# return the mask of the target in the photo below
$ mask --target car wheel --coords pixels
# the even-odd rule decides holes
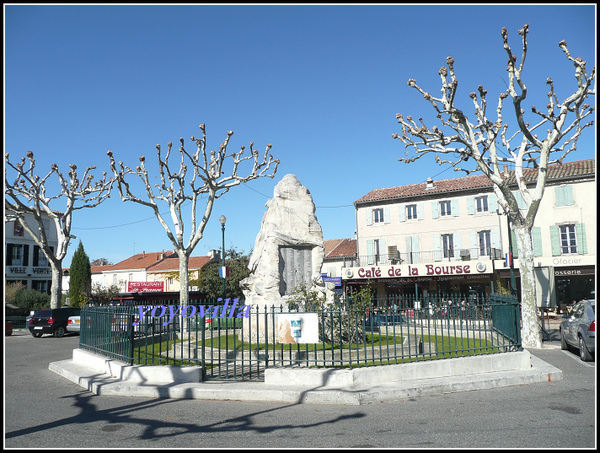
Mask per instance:
[[[582,337],[579,337],[579,351],[580,359],[587,362],[592,361],[592,358],[584,341]]]
[[[563,332],[561,329],[560,334],[561,350],[568,350],[568,345],[564,337]]]
[[[63,337],[65,334],[65,329],[62,327],[58,327],[54,333],[54,336],[57,338]]]
[[[32,332],[32,336],[36,338],[40,338],[42,335],[42,333],[34,332]]]

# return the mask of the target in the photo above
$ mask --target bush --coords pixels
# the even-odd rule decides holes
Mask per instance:
[[[14,303],[15,305],[28,311],[35,310],[42,308],[49,307],[50,305],[50,295],[31,289],[23,289],[16,294]]]

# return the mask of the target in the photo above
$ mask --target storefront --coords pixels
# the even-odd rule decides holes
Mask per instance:
[[[537,285],[536,289],[537,303],[539,307],[553,308],[558,307],[562,312],[565,306],[587,298],[595,298],[595,268],[594,257],[586,256],[540,258],[535,267]],[[504,287],[510,288],[510,270],[505,268],[497,272]],[[518,266],[518,260],[515,260],[515,276],[517,292],[520,296],[520,276]]]
[[[473,300],[492,292],[493,266],[493,261],[458,261],[447,263],[420,264],[385,266],[371,266],[347,268],[342,270],[343,289],[346,295],[350,295],[368,284],[375,292],[374,296],[379,300],[398,300],[404,297],[411,297],[423,298],[459,294]]]

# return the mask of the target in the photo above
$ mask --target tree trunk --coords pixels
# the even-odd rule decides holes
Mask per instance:
[[[50,263],[52,274],[51,295],[50,308],[54,309],[56,308],[60,308],[62,299],[62,260],[50,260]]]
[[[189,276],[188,272],[189,264],[189,257],[184,250],[176,249],[176,252],[179,258],[179,270],[180,292],[180,297],[181,313],[185,312],[186,308],[189,304]],[[182,318],[182,332],[188,332],[188,322]]]
[[[512,225],[517,239],[520,278],[521,282],[521,309],[522,327],[521,334],[523,347],[541,348],[542,341],[540,325],[538,321],[536,298],[536,279],[534,267],[534,262],[533,249],[531,241],[531,229],[524,225]]]

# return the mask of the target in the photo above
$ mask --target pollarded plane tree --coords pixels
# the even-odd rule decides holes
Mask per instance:
[[[110,166],[116,180],[118,189],[122,200],[134,202],[150,208],[165,231],[179,259],[180,297],[180,304],[186,307],[189,303],[189,257],[201,239],[216,200],[228,192],[231,188],[261,177],[274,177],[279,163],[270,153],[272,144],[268,144],[262,158],[251,141],[249,154],[245,155],[245,147],[241,146],[241,151],[228,153],[228,145],[233,132],[228,130],[227,136],[220,146],[218,151],[207,152],[206,130],[205,125],[201,123],[202,138],[191,137],[192,142],[197,146],[193,155],[184,148],[184,139],[180,137],[180,144],[177,163],[178,169],[172,168],[170,161],[173,144],[169,141],[166,155],[163,156],[160,145],[156,145],[160,183],[152,185],[144,156],[139,157],[140,165],[133,169],[119,162],[118,167],[111,151],[106,152],[110,159]],[[139,179],[145,188],[145,197],[135,195],[129,181],[130,175]],[[185,229],[182,208],[190,203],[190,234],[186,241],[184,237]],[[159,203],[168,205],[172,226],[167,222],[161,213]],[[238,175],[238,170],[247,162],[253,165],[247,176]],[[205,203],[202,213],[197,213],[200,203]]]
[[[402,130],[401,134],[393,134],[393,138],[400,139],[409,149],[400,161],[410,163],[428,154],[436,154],[435,159],[440,165],[449,164],[457,171],[468,173],[481,171],[490,179],[499,204],[508,216],[515,234],[519,255],[519,269],[521,280],[522,340],[523,346],[536,347],[541,346],[541,331],[537,316],[534,262],[531,233],[535,218],[544,193],[548,164],[560,164],[568,154],[576,150],[577,142],[584,129],[592,125],[593,121],[585,122],[595,109],[585,101],[590,96],[595,95],[595,66],[588,75],[584,59],[572,57],[564,40],[559,43],[560,48],[575,67],[576,88],[572,94],[559,102],[551,77],[546,80],[549,87],[547,107],[541,110],[531,106],[535,120],[532,124],[525,119],[525,104],[527,89],[522,75],[527,53],[528,23],[519,32],[522,43],[520,62],[510,49],[506,27],[501,30],[504,48],[508,56],[507,70],[509,82],[507,91],[500,94],[494,111],[488,112],[487,92],[480,84],[477,93],[473,92],[469,95],[474,105],[474,123],[455,105],[458,86],[458,80],[454,67],[454,59],[449,56],[439,72],[442,86],[441,97],[437,98],[421,88],[413,78],[408,81],[409,86],[419,91],[425,100],[431,103],[443,128],[428,127],[422,118],[416,121],[410,116],[396,115]],[[509,123],[503,115],[504,102],[509,96],[512,100],[515,123],[513,132],[509,132]],[[515,186],[527,206],[520,210],[513,191]],[[514,164],[514,179],[501,169],[505,164]],[[452,158],[441,159],[437,154],[452,155]],[[476,165],[467,168],[469,158]],[[526,185],[526,176],[530,179],[530,185]],[[410,158],[410,149],[415,154]]]
[[[85,170],[82,181],[78,177],[76,165],[71,163],[67,178],[60,172],[57,164],[53,163],[50,170],[43,178],[36,174],[36,163],[33,152],[29,151],[17,164],[10,163],[9,154],[5,154],[5,222],[18,221],[41,249],[50,264],[52,274],[51,295],[51,308],[60,308],[62,292],[62,261],[67,253],[71,235],[73,213],[78,210],[96,207],[110,196],[113,181],[104,171],[102,180],[94,181],[94,177],[90,172],[97,167],[89,167]],[[55,251],[49,243],[50,236],[49,225],[44,224],[45,217],[53,222],[57,233],[57,247]],[[54,195],[48,193],[56,178],[58,185]],[[56,205],[62,202],[66,205],[60,210],[56,209]],[[8,180],[11,172],[15,173],[14,179]]]

